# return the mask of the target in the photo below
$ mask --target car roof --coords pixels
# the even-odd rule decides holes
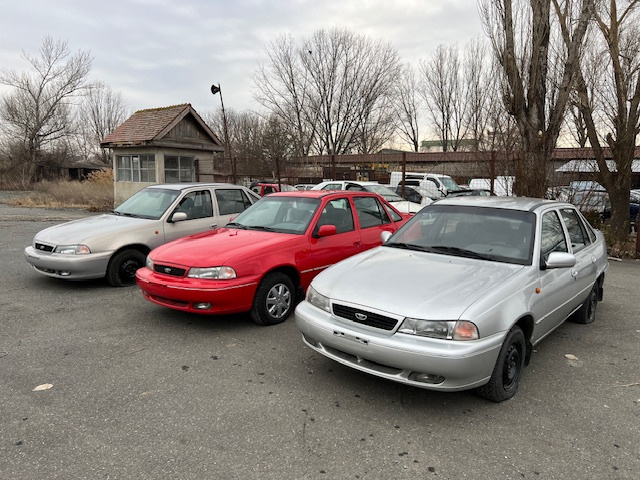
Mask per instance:
[[[571,204],[554,200],[548,200],[539,198],[521,197],[481,196],[457,196],[459,197],[444,198],[433,203],[432,205],[458,205],[473,206],[489,208],[497,208],[527,211],[533,211],[542,206],[570,206]]]
[[[322,186],[335,183],[351,183],[359,185],[382,185],[378,183],[380,182],[374,181],[366,181],[346,180],[332,180],[328,181],[324,181],[317,184],[314,186]]]
[[[322,198],[326,196],[338,196],[342,197],[347,196],[373,196],[378,197],[378,195],[372,192],[360,191],[338,190],[296,190],[294,191],[278,192],[267,195],[270,197],[293,197],[316,198]]]
[[[207,187],[211,186],[216,187],[227,187],[243,188],[243,187],[236,185],[228,183],[215,183],[193,182],[189,182],[187,183],[177,183],[157,184],[146,187],[147,188],[158,188],[174,190],[183,190],[194,187]]]

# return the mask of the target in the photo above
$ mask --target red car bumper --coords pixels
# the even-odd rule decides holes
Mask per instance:
[[[226,314],[246,312],[250,311],[259,279],[239,279],[220,281],[210,281],[181,277],[175,277],[159,274],[146,268],[140,268],[136,274],[136,281],[146,299],[156,304],[177,310],[202,314]]]

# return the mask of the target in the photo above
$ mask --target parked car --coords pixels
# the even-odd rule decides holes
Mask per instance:
[[[297,189],[292,186],[287,184],[269,183],[255,183],[250,187],[252,191],[262,197],[263,196],[282,191],[284,192],[289,191],[296,191]]]
[[[597,302],[603,298],[603,284],[608,265],[604,235],[593,228],[572,204],[525,197],[491,197],[444,199],[424,208],[380,247],[345,260],[321,273],[308,288],[306,298],[295,310],[295,320],[306,344],[315,351],[345,365],[379,377],[418,387],[448,392],[476,388],[482,396],[497,403],[516,394],[524,366],[529,362],[534,346],[570,317],[579,323],[594,322]]]
[[[431,198],[427,189],[418,185],[404,185],[404,197],[403,194],[403,185],[402,184],[395,186],[395,193],[406,200],[415,203],[425,206],[433,203],[433,199]]]
[[[375,193],[383,197],[386,201],[390,203],[400,212],[412,214],[420,211],[423,205],[405,200],[388,187],[382,185],[377,182],[365,181],[349,181],[324,181],[314,186],[311,190],[339,190],[362,191],[367,191]]]
[[[147,300],[177,310],[207,314],[221,314],[249,312],[256,323],[270,325],[284,321],[291,312],[299,296],[319,272],[344,258],[380,245],[382,232],[395,232],[409,217],[398,212],[378,195],[366,192],[331,192],[311,190],[277,193],[268,196],[239,215],[226,228],[181,239],[155,249],[148,255],[146,267],[137,271],[137,282]]]
[[[155,247],[183,236],[224,226],[231,218],[259,200],[258,196],[245,187],[229,184],[181,183],[177,184],[163,184],[146,187],[129,198],[110,213],[69,222],[44,229],[35,235],[32,245],[25,248],[24,254],[26,259],[39,273],[51,277],[69,280],[85,280],[105,277],[110,285],[117,286],[135,284],[135,271],[144,265],[146,255]]]
[[[312,189],[315,184],[296,184],[294,187],[298,190],[308,190]]]
[[[415,184],[421,186],[429,192],[429,196],[433,201],[446,196],[452,191],[459,190],[461,187],[457,184],[453,178],[447,175],[434,173],[414,172],[404,172],[404,179],[405,185]],[[390,184],[394,187],[403,183],[403,172],[394,171],[390,173]]]

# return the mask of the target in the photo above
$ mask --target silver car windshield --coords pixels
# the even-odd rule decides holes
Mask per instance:
[[[535,220],[535,215],[530,212],[514,210],[463,206],[439,205],[435,204],[424,209],[416,215],[385,243],[387,247],[408,249],[420,251],[525,265],[530,265],[532,256]]]
[[[177,190],[153,188],[147,188],[138,192],[126,200],[119,206],[113,210],[113,214],[140,218],[153,219],[159,219],[172,204],[181,193]]]
[[[266,196],[237,216],[233,221],[227,224],[227,228],[233,228],[268,231],[282,233],[303,234],[307,229],[320,203],[320,199],[280,196]]]

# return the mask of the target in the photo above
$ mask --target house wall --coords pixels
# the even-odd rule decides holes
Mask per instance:
[[[213,152],[200,150],[195,150],[180,148],[156,147],[132,147],[128,148],[114,148],[111,153],[114,176],[114,205],[117,206],[129,197],[139,191],[148,186],[158,184],[165,183],[165,175],[164,171],[165,163],[165,156],[176,156],[192,157],[196,159],[196,181],[211,181],[215,162]],[[117,181],[117,170],[116,157],[124,155],[147,155],[152,153],[155,157],[155,164],[156,182],[143,182],[121,181]]]

